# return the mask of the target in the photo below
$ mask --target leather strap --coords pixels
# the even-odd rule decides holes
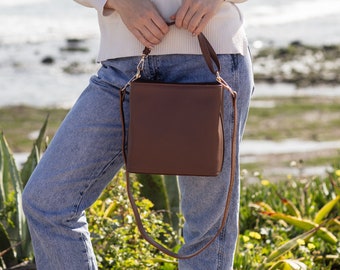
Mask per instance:
[[[218,57],[215,51],[212,46],[203,33],[200,33],[197,37],[199,42],[200,48],[201,50],[207,65],[211,72],[216,75],[217,72],[220,72],[221,68],[220,63],[218,59]],[[142,54],[148,56],[151,51],[149,48],[145,47]],[[166,23],[170,26],[174,24],[174,22],[169,22],[171,23]],[[214,65],[215,63],[216,69],[215,70],[213,63]]]
[[[189,259],[199,254],[208,248],[212,244],[222,231],[226,224],[232,196],[235,179],[236,167],[236,157],[237,135],[238,116],[237,111],[237,93],[231,89],[231,87],[219,76],[220,68],[220,64],[217,56],[214,50],[206,38],[203,34],[199,34],[198,37],[203,56],[211,72],[216,75],[216,79],[223,87],[226,90],[230,93],[233,102],[234,120],[231,148],[231,165],[229,186],[222,220],[219,228],[216,233],[204,246],[194,253],[186,255],[180,255],[173,252],[157,242],[146,232],[141,219],[138,208],[135,202],[131,188],[131,182],[128,171],[126,171],[126,181],[128,197],[132,207],[138,228],[143,238],[155,247],[164,253],[172,257],[179,259]],[[123,105],[127,85],[120,90],[120,106],[122,129],[122,149],[125,165],[127,164],[127,159],[125,146],[126,142],[126,130]],[[145,48],[142,54],[147,56],[150,52],[150,49]],[[214,69],[213,62],[215,63],[217,70]],[[131,83],[133,79],[128,82]]]
[[[198,39],[203,56],[210,70],[213,74],[215,74],[221,70],[220,62],[219,61],[217,55],[215,51],[205,36],[202,33],[198,35]],[[213,62],[214,62],[217,68],[217,70],[214,69]]]

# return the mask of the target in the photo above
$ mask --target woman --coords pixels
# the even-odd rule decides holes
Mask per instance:
[[[203,58],[196,37],[202,30],[218,54],[222,67],[221,75],[238,94],[238,145],[241,140],[247,116],[249,103],[253,85],[252,72],[246,36],[244,32],[241,14],[235,4],[246,0],[90,0],[75,0],[79,3],[97,9],[101,34],[101,40],[98,58],[102,65],[97,76],[92,77],[89,84],[65,119],[25,188],[23,199],[24,208],[29,224],[38,269],[97,269],[96,262],[91,243],[84,210],[92,204],[123,164],[121,149],[121,125],[119,113],[119,90],[134,74],[144,46],[151,48],[151,54],[147,59],[143,73],[143,79],[171,82],[211,82],[216,79],[208,70]],[[181,249],[180,254],[188,254],[197,250],[213,236],[218,228],[223,214],[229,181],[230,163],[230,149],[226,147],[223,169],[218,177],[180,177],[180,185],[182,196],[182,209],[186,222],[184,226],[185,245]],[[179,269],[183,270],[232,269],[234,252],[238,231],[239,181],[238,170],[226,227],[210,247],[194,258],[179,261]],[[233,109],[230,96],[225,94],[224,112],[225,116],[224,123],[226,145],[229,145],[231,138]],[[167,26],[168,21],[175,21],[175,26]]]

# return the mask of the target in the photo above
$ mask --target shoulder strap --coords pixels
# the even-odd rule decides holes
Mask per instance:
[[[237,124],[238,122],[236,92],[232,90],[230,86],[219,76],[220,68],[220,64],[217,56],[214,50],[204,35],[201,32],[198,37],[203,56],[211,72],[216,75],[216,79],[223,87],[226,90],[230,93],[233,101],[234,119],[233,132],[231,146],[231,165],[229,186],[222,220],[219,228],[214,236],[200,249],[192,254],[184,255],[180,255],[173,252],[157,242],[147,233],[144,227],[137,207],[133,195],[131,188],[131,182],[128,171],[126,171],[127,192],[134,214],[138,228],[143,238],[155,247],[164,253],[172,257],[179,259],[189,259],[199,254],[209,247],[212,244],[222,231],[226,223],[230,206],[233,190],[235,178],[236,166]],[[138,79],[143,68],[144,60],[150,52],[150,49],[146,48],[145,47],[141,61],[138,65],[136,75],[120,90],[120,105],[122,128],[122,150],[125,164],[127,163],[126,150],[125,151],[126,138],[125,123],[123,105],[126,89],[134,80]],[[216,71],[213,66],[213,61],[216,66]]]

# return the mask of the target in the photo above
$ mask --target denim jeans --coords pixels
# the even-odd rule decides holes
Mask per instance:
[[[121,125],[119,107],[119,90],[135,72],[139,57],[130,57],[104,61],[97,75],[91,77],[89,85],[84,91],[64,120],[27,184],[23,193],[23,206],[28,221],[38,270],[74,270],[97,269],[96,262],[84,210],[93,204],[103,190],[123,164],[121,145]],[[229,180],[230,162],[230,146],[233,122],[233,109],[230,96],[226,91],[224,112],[225,146],[225,158],[222,173],[216,177],[180,177],[180,186],[182,194],[182,210],[186,220],[184,231],[185,244],[180,252],[185,254],[197,250],[214,235],[218,227],[223,213]],[[232,269],[235,245],[238,233],[239,190],[239,177],[237,172],[232,201],[227,223],[223,231],[212,245],[197,257],[179,262],[179,269],[183,270]],[[216,80],[200,55],[166,55],[162,56],[150,56],[145,63],[143,78],[168,82],[203,82]],[[241,139],[248,112],[249,102],[253,85],[250,57],[238,55],[219,55],[223,71],[222,76],[238,94],[238,111],[239,115],[238,132],[238,144]],[[127,126],[129,117],[129,99],[127,94],[125,104],[124,102]]]

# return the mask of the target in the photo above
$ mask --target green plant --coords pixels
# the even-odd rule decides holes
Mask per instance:
[[[0,258],[3,258],[0,262],[0,269],[7,267],[10,267],[28,258],[32,258],[33,254],[30,237],[25,217],[22,209],[21,198],[23,188],[27,182],[29,177],[39,160],[43,149],[44,142],[43,140],[48,120],[47,117],[34,144],[33,148],[27,160],[23,165],[21,170],[18,169],[11,151],[3,133],[0,133],[0,244]]]
[[[260,173],[256,173],[259,184],[243,185],[241,192],[240,219],[240,233],[238,246],[235,258],[234,269],[245,269],[250,270],[261,269],[299,269],[328,270],[339,269],[340,262],[339,251],[340,223],[339,219],[340,173],[340,162],[327,177],[304,177],[296,179],[290,176],[273,183],[263,177]],[[120,171],[93,206],[87,212],[89,226],[95,251],[100,269],[149,269],[172,270],[177,269],[177,262],[160,253],[140,238],[125,191],[124,171]],[[0,134],[0,269],[8,268],[26,259],[32,259],[33,255],[25,218],[23,217],[20,198],[22,190],[39,160],[44,147],[44,136],[47,123],[46,119],[29,157],[20,170],[16,166],[12,153],[3,134]],[[179,194],[176,180],[158,177],[157,187],[145,185],[141,187],[138,174],[133,184],[133,188],[142,217],[146,229],[155,238],[159,239],[176,252],[183,241],[172,225],[176,224],[173,219],[179,204]]]
[[[164,215],[164,221],[170,224],[174,231],[178,232],[179,236],[181,233],[180,205],[180,193],[179,189],[177,176],[167,175],[157,175],[137,174],[137,179],[142,185],[140,189],[141,196],[148,198],[154,205],[152,209],[158,211],[163,211]]]
[[[92,240],[98,263],[100,269],[134,269],[139,270],[148,269],[157,269],[168,270],[177,269],[177,265],[176,261],[159,252],[142,239],[138,231],[127,196],[126,189],[126,184],[124,180],[124,172],[120,171],[115,177],[96,202],[89,208],[88,215],[89,228],[92,236]],[[162,212],[152,211],[153,205],[150,200],[140,197],[140,190],[141,186],[137,181],[133,181],[133,189],[144,225],[148,233],[155,238],[161,239],[161,241],[175,250],[178,249],[177,242],[178,242],[177,235],[169,224],[164,221]]]
[[[272,183],[266,179],[260,174],[256,173],[260,183],[242,187],[241,195],[241,205],[240,214],[241,226],[238,250],[235,259],[235,269],[318,269],[326,270],[339,268],[339,239],[340,235],[339,208],[339,196],[340,170],[336,168],[326,177],[304,177],[295,179],[290,176],[285,180]]]

